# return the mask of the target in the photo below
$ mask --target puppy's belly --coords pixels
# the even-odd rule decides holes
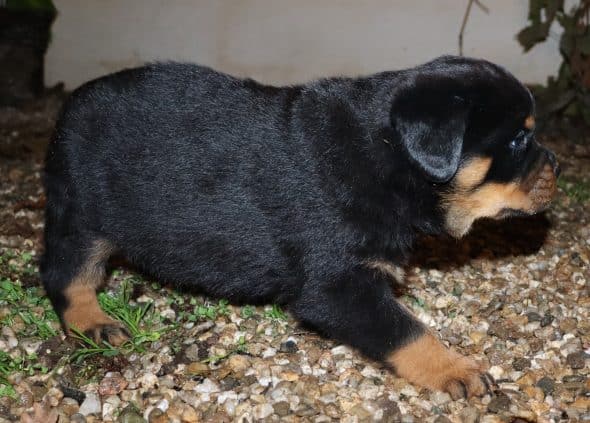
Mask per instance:
[[[197,289],[208,295],[225,298],[237,302],[272,302],[287,303],[298,289],[295,275],[286,267],[285,259],[272,245],[253,234],[219,234],[213,230],[209,233],[188,230],[181,234],[168,232],[164,229],[160,230],[151,231],[124,239],[119,236],[118,241],[122,254],[132,263],[160,282]]]

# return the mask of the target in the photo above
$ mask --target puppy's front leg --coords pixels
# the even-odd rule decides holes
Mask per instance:
[[[293,306],[293,311],[298,318],[328,336],[355,347],[370,358],[383,361],[394,367],[398,374],[414,384],[436,390],[446,391],[455,399],[462,397],[481,396],[490,388],[488,382],[481,366],[473,360],[447,348],[403,306],[394,299],[388,279],[382,273],[360,265],[321,281],[311,281],[306,284],[300,297]]]

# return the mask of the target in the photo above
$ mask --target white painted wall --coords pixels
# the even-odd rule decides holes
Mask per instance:
[[[73,88],[90,79],[123,68],[141,64],[146,61],[171,59],[198,62],[232,74],[251,77],[265,82],[279,84],[305,81],[315,77],[333,75],[353,75],[412,66],[442,54],[456,54],[458,50],[457,38],[467,0],[54,0],[60,13],[52,28],[52,42],[46,57],[46,84],[51,85],[63,80],[68,88]],[[545,82],[548,75],[555,74],[560,61],[556,45],[558,40],[553,39],[524,55],[514,35],[526,24],[528,0],[482,0],[490,9],[489,15],[474,6],[466,31],[464,44],[466,55],[485,58],[503,65],[527,83]]]

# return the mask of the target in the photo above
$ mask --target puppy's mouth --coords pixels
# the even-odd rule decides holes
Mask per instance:
[[[557,175],[551,164],[544,164],[541,169],[532,179],[526,180],[522,183],[524,190],[528,191],[528,197],[531,205],[522,211],[528,214],[533,214],[538,213],[548,208],[557,191]]]
[[[547,209],[548,205],[540,209],[536,210],[532,212],[518,209],[504,208],[494,216],[491,218],[498,220],[513,217],[523,217],[530,216],[543,211]]]

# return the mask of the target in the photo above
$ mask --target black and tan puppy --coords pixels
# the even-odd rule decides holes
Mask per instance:
[[[74,327],[115,344],[125,341],[125,330],[100,310],[95,293],[104,281],[106,260],[116,252],[159,280],[197,287],[208,294],[238,302],[275,302],[286,305],[293,315],[325,335],[351,345],[369,357],[389,363],[402,376],[419,385],[450,392],[453,397],[484,394],[481,365],[448,349],[395,299],[390,288],[418,233],[464,235],[476,218],[535,213],[547,207],[555,190],[558,170],[554,155],[534,141],[534,104],[529,91],[504,69],[482,60],[443,57],[419,67],[360,78],[332,78],[285,88],[268,87],[247,79],[237,79],[197,65],[166,63],[127,70],[90,82],[74,92],[64,108],[48,152],[45,179],[47,198],[43,284],[66,329]]]

